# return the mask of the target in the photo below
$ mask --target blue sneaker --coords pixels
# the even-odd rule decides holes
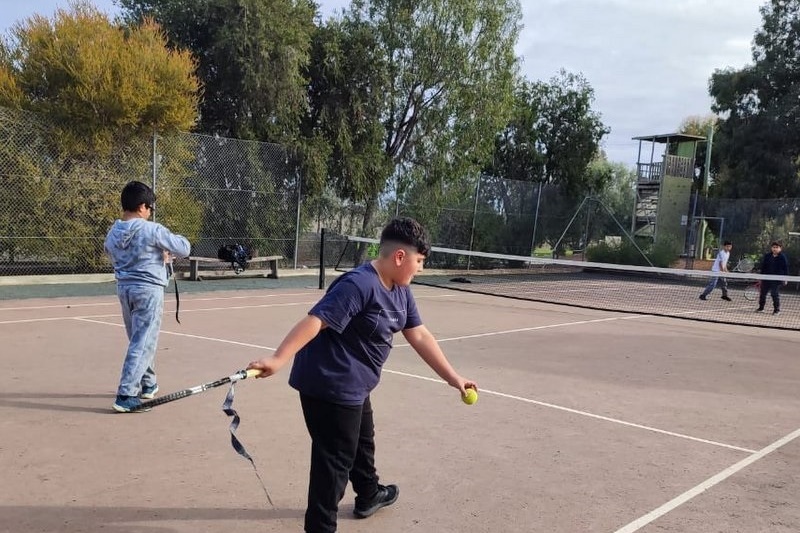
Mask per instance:
[[[139,397],[143,399],[153,399],[159,390],[159,388],[157,384],[150,386],[143,386]]]
[[[125,396],[117,395],[113,408],[116,412],[126,413],[130,412],[139,407],[142,403],[136,396]],[[151,408],[144,408],[133,412],[142,412],[149,411]]]

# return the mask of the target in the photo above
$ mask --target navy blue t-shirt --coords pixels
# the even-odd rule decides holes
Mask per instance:
[[[379,382],[381,370],[391,350],[394,332],[416,327],[422,324],[410,287],[396,285],[390,290],[383,286],[375,269],[369,262],[337,278],[329,288],[326,295],[308,312],[328,325],[295,356],[288,383],[303,394],[342,405],[360,405]]]

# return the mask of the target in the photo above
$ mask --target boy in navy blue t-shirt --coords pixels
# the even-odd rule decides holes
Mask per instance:
[[[274,374],[294,357],[289,384],[299,392],[306,425],[312,440],[311,469],[304,531],[311,533],[336,531],[338,504],[343,496],[349,479],[356,494],[354,513],[357,518],[367,518],[381,508],[393,504],[399,495],[397,485],[379,485],[374,463],[375,450],[373,416],[369,395],[379,382],[381,369],[390,352],[394,333],[400,332],[428,365],[450,385],[465,394],[467,388],[477,389],[476,383],[462,377],[454,370],[431,333],[423,324],[409,286],[415,274],[421,271],[430,248],[425,230],[412,218],[396,218],[386,226],[381,235],[379,257],[339,277],[329,288],[325,295],[288,334],[272,356],[249,364],[248,369],[260,369],[262,378]]]

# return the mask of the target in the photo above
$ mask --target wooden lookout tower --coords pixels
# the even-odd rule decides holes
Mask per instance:
[[[637,165],[636,200],[631,231],[634,236],[649,238],[656,242],[665,239],[673,240],[682,250],[685,244],[686,232],[690,211],[690,200],[695,169],[695,159],[698,142],[705,141],[706,137],[676,133],[636,137],[632,138],[639,141],[639,150]]]

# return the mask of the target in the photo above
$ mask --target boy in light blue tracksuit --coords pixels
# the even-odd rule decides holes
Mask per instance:
[[[129,412],[141,404],[140,398],[152,399],[158,390],[154,365],[155,355],[163,310],[164,290],[169,280],[165,263],[169,254],[178,257],[187,257],[190,252],[190,242],[184,237],[173,233],[162,225],[148,220],[152,214],[155,198],[153,190],[144,183],[132,181],[124,187],[121,194],[122,218],[115,221],[107,235],[104,246],[105,251],[111,258],[117,282],[117,290],[129,343],[113,408],[117,412]]]

